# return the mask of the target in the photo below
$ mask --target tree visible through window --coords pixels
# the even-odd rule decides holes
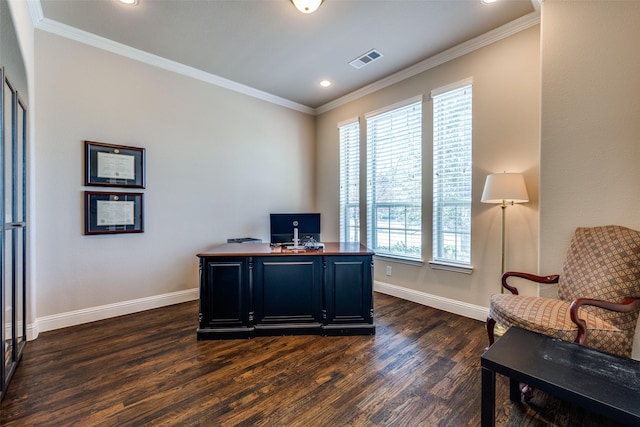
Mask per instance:
[[[437,261],[470,264],[471,230],[472,126],[472,87],[470,79],[432,92],[433,106],[433,260]]]
[[[422,101],[413,99],[403,106],[382,112],[367,115],[367,221],[368,245],[378,254],[414,259],[420,259],[422,255],[422,191]]]

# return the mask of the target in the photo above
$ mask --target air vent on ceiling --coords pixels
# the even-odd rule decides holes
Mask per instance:
[[[380,52],[374,49],[348,63],[355,68],[359,69],[382,57],[383,56]]]

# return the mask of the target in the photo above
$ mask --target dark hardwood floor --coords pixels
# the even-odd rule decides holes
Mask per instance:
[[[326,337],[310,336],[264,337],[248,340],[196,341],[198,305],[196,301],[45,333],[27,345],[24,357],[1,405],[0,424],[6,426],[301,426],[474,426],[480,425],[480,357],[487,342],[483,323],[385,295],[375,293],[376,336]],[[541,393],[536,394],[530,404],[513,404],[508,400],[508,380],[498,375],[497,388],[497,424],[501,426],[592,426],[615,425],[600,417],[567,405]]]

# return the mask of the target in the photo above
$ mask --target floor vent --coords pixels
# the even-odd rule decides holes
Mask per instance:
[[[352,66],[357,69],[359,69],[384,56],[377,50],[374,49],[348,63]]]

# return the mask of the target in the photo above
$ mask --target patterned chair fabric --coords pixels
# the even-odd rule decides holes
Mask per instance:
[[[578,298],[587,298],[619,303],[625,298],[630,297],[640,298],[640,232],[620,226],[601,226],[603,227],[578,228],[575,232],[568,250],[558,282],[558,291],[559,299],[554,299],[506,294],[494,295],[490,299],[489,317],[505,328],[516,326],[568,341],[575,341],[578,329],[570,318],[569,307],[572,301]],[[587,338],[586,345],[614,354],[630,357],[639,309],[627,313],[613,311],[591,306],[581,306],[578,312],[580,317],[587,322]]]

